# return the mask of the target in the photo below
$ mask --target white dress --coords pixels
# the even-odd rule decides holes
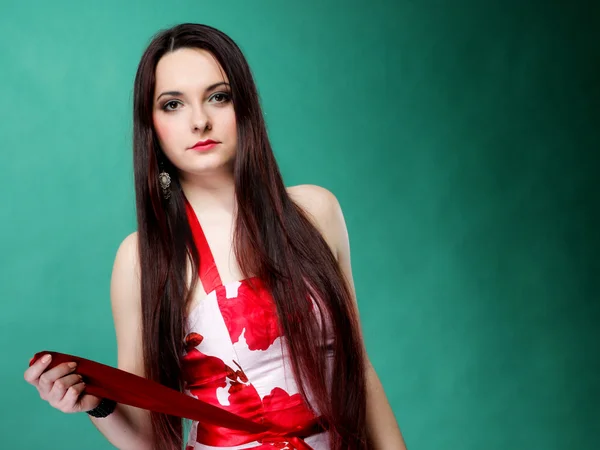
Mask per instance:
[[[315,424],[317,416],[302,399],[293,375],[285,340],[279,329],[275,304],[272,297],[259,278],[253,278],[222,284],[211,252],[199,222],[191,206],[186,203],[188,217],[200,258],[200,278],[207,296],[189,313],[186,326],[185,353],[181,361],[185,380],[185,393],[255,422],[290,429],[303,429]],[[261,435],[253,435],[209,424],[192,422],[187,439],[186,450],[229,449],[296,449],[293,438],[263,439]],[[314,450],[329,450],[327,431],[318,430],[302,440]]]

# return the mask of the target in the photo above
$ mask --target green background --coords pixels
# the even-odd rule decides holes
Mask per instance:
[[[330,188],[340,200],[350,233],[355,280],[367,346],[411,450],[464,449],[599,449],[599,319],[599,118],[600,8],[591,2],[479,1],[218,1],[0,1],[1,182],[0,237],[2,310],[0,321],[2,353],[0,427],[2,449],[105,449],[112,448],[83,415],[64,415],[39,399],[37,391],[22,379],[32,353],[49,348],[116,365],[116,350],[109,299],[109,279],[115,252],[122,239],[135,229],[131,144],[132,86],[137,63],[152,34],[180,22],[200,22],[219,27],[239,43],[256,75],[272,142],[287,184],[314,183]]]

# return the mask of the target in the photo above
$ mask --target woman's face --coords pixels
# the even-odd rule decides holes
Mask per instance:
[[[210,172],[231,169],[237,146],[236,120],[228,80],[221,67],[211,53],[201,49],[183,48],[164,55],[159,61],[156,68],[156,82],[154,95],[153,122],[159,142],[164,153],[174,166],[178,168],[182,177]],[[197,143],[210,139],[218,143],[211,148],[193,148]]]

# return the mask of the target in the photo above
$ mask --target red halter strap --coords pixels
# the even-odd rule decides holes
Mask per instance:
[[[205,292],[209,293],[222,284],[220,276],[212,253],[205,235],[197,217],[189,201],[184,196],[188,220],[193,236],[196,247],[199,253],[200,259],[199,275]]]

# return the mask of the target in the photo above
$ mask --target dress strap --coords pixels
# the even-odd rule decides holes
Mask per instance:
[[[204,289],[207,294],[211,292],[222,285],[221,279],[212,253],[205,235],[196,214],[188,200],[184,196],[189,225],[192,232],[194,241],[200,257],[199,272],[199,276]]]

